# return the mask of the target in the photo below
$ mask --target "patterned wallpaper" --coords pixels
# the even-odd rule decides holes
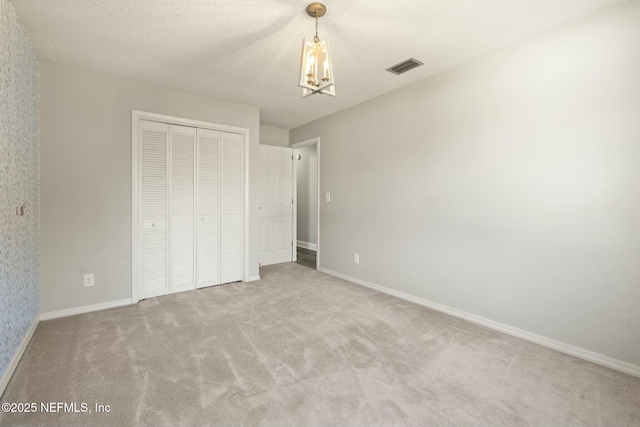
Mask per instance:
[[[13,4],[8,0],[0,0],[0,377],[4,372],[39,311],[39,187],[38,102],[38,63],[29,39],[21,24]],[[20,208],[24,205],[23,216]]]

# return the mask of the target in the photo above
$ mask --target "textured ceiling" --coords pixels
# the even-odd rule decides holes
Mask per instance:
[[[297,86],[302,39],[313,35],[314,21],[304,13],[308,0],[13,0],[41,60],[185,91],[227,101],[260,107],[262,124],[289,129],[351,106],[587,15],[621,0],[325,0],[329,12],[320,21],[320,38],[328,36],[333,57],[337,97],[317,95],[303,99]],[[400,76],[391,75],[384,69],[410,57],[423,61],[425,65]]]

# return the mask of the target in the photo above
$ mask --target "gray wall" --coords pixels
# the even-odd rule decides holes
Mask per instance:
[[[321,136],[321,194],[331,191],[332,201],[322,204],[320,260],[323,267],[638,365],[640,356],[640,0],[632,0],[499,53],[486,57],[290,131],[291,142]],[[352,263],[354,251],[360,253],[360,265]]]
[[[255,196],[257,188],[257,174],[252,172],[257,160],[259,133],[259,112],[257,108],[222,102],[199,96],[135,82],[96,74],[42,62],[40,83],[42,214],[41,247],[41,311],[46,312],[129,298],[131,294],[131,113],[133,109],[247,128],[250,132],[250,247],[251,275],[257,275],[256,214]],[[84,288],[82,277],[85,272],[95,274],[95,287]]]
[[[311,145],[294,150],[294,161],[296,165],[297,203],[297,240],[299,241],[316,244],[317,240],[318,205],[317,174],[317,149],[316,145]],[[297,161],[297,154],[301,154],[301,160]]]
[[[266,145],[279,146],[283,146],[285,147],[289,145],[289,131],[285,129],[269,126],[264,125],[260,125],[260,144]]]
[[[37,315],[39,308],[38,250],[39,220],[38,138],[38,63],[27,34],[23,28],[13,4],[6,0],[0,0],[0,378],[2,377]],[[16,215],[16,209],[25,205],[24,215]]]

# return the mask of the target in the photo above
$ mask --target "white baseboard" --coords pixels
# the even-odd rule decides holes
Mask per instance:
[[[260,280],[260,276],[258,275],[254,275],[256,276],[250,276],[244,281],[247,282],[258,281]]]
[[[26,349],[38,325],[40,320],[39,316],[36,316],[25,336],[21,342],[12,359],[6,369],[4,373],[0,379],[0,397],[3,394],[14,372],[17,367],[20,360]]]
[[[297,240],[297,247],[299,247],[315,251],[317,251],[317,244]]]
[[[129,305],[132,303],[131,298],[102,303],[78,307],[56,311],[48,312],[40,314],[40,320],[47,320],[70,316],[85,313],[97,311],[101,310]]]
[[[473,323],[553,349],[579,358],[635,376],[640,377],[640,366],[635,365],[578,347],[555,340],[520,329],[453,308],[369,282],[324,268],[320,267],[319,271],[365,287],[373,289],[425,307],[469,321]]]

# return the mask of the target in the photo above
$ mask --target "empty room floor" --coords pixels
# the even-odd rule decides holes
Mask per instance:
[[[351,425],[355,426],[396,425],[640,425],[640,378],[620,373],[324,274],[292,263],[262,268],[262,281],[237,283],[146,300],[130,306],[41,322],[2,398],[2,402],[47,402],[86,403],[91,413],[0,413],[1,425],[93,426],[158,425],[175,426],[220,425]],[[110,406],[110,412],[95,413],[95,403]]]

